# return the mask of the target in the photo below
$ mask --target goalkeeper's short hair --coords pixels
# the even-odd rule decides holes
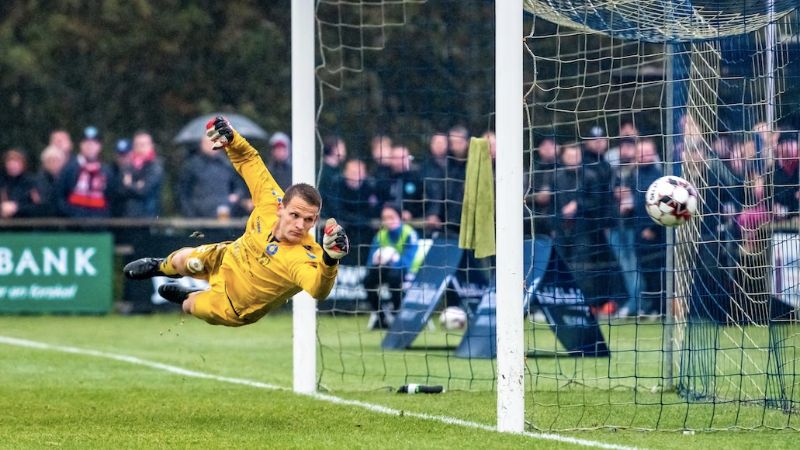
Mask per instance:
[[[305,183],[298,183],[289,187],[285,192],[283,200],[283,205],[288,205],[293,198],[299,197],[312,206],[321,207],[322,201],[321,197],[317,189],[310,185]]]

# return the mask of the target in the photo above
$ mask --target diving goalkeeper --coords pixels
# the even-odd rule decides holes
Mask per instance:
[[[123,268],[126,278],[138,280],[159,276],[174,278],[186,276],[207,280],[210,285],[209,290],[197,290],[174,283],[163,284],[157,289],[160,295],[171,302],[181,304],[183,311],[216,325],[239,326],[250,324],[287,302],[290,297],[303,290],[319,300],[324,300],[332,289],[338,270],[338,261],[349,252],[349,241],[342,227],[330,218],[325,226],[322,247],[317,243],[309,232],[319,218],[321,199],[317,189],[303,183],[292,185],[284,193],[274,180],[258,153],[231,125],[224,117],[219,116],[207,124],[207,135],[218,149],[224,148],[232,164],[245,181],[252,195],[254,206],[243,235],[235,241],[179,249],[165,258],[142,258],[128,264]]]

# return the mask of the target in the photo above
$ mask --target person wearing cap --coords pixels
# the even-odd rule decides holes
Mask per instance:
[[[164,174],[163,165],[157,157],[154,143],[151,135],[145,131],[138,131],[133,135],[132,143],[128,144],[124,163],[120,168],[120,172],[116,178],[116,191],[122,217],[155,218],[160,214],[160,197]],[[125,145],[128,141],[122,141],[122,145],[117,147],[118,154],[126,149]]]
[[[277,132],[269,139],[270,153],[267,163],[269,169],[279,186],[286,187],[292,185],[292,167],[290,158],[291,152],[290,138],[284,132]]]
[[[9,149],[3,155],[3,170],[0,179],[0,216],[4,219],[34,216],[41,201],[41,198],[36,188],[34,177],[27,171],[27,157],[21,149]]]
[[[403,223],[402,212],[398,205],[386,203],[381,210],[381,228],[374,237],[368,259],[368,272],[363,282],[367,293],[367,298],[373,310],[368,325],[368,329],[382,329],[390,327],[394,317],[393,313],[399,311],[404,282],[411,283],[422,264],[424,255],[420,250],[417,233],[410,225]],[[390,294],[393,311],[389,311],[380,304],[380,289],[381,285],[386,285]]]
[[[605,130],[600,126],[596,125],[591,127],[582,143],[582,169],[580,179],[580,201],[583,217],[576,225],[576,234],[583,247],[576,249],[578,256],[573,269],[582,275],[577,277],[587,301],[595,305],[602,305],[600,313],[614,313],[618,305],[626,301],[628,296],[620,267],[609,244],[607,235],[615,217],[613,185],[614,175],[610,165],[604,157],[608,147],[608,140]]]
[[[206,138],[216,149],[223,150],[250,190],[255,207],[248,220],[244,233],[234,241],[181,248],[164,258],[142,258],[127,264],[122,271],[129,280],[144,280],[159,276],[174,278],[186,276],[209,281],[208,290],[191,289],[179,283],[167,283],[158,287],[159,294],[170,302],[181,304],[183,311],[212,324],[236,327],[254,323],[273,310],[280,307],[302,290],[321,301],[328,296],[337,278],[339,262],[349,251],[349,242],[343,228],[331,217],[325,222],[321,246],[311,233],[319,218],[321,199],[317,190],[308,184],[300,183],[288,187],[285,192],[275,181],[257,151],[235,130],[226,118],[219,116],[207,124]]]
[[[64,170],[59,185],[59,209],[64,216],[74,218],[97,217],[109,217],[111,212],[110,203],[110,194],[112,174],[110,168],[101,160],[102,142],[102,137],[98,129],[93,126],[89,126],[84,129],[77,157],[70,161]]]
[[[126,173],[130,173],[131,145],[131,140],[127,138],[121,138],[117,140],[114,149],[114,161],[111,166],[112,180],[113,189],[111,191],[111,215],[114,217],[124,217],[124,200],[122,190],[122,181]]]

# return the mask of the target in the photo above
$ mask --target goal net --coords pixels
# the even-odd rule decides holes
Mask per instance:
[[[577,276],[584,299],[603,327],[611,355],[607,358],[570,355],[553,339],[546,321],[534,321],[529,347],[554,354],[551,359],[529,358],[531,400],[526,411],[534,427],[548,429],[619,427],[650,429],[716,429],[796,426],[797,384],[796,347],[798,343],[794,293],[798,287],[791,268],[797,249],[797,96],[790,80],[797,69],[794,2],[774,2],[769,8],[762,2],[574,2],[529,0],[525,6],[534,16],[525,44],[530,57],[525,72],[530,150],[527,200],[532,233],[551,236],[566,271]],[[687,178],[699,191],[700,212],[691,222],[674,231],[655,224],[644,212],[644,192],[656,177],[670,174]]]
[[[800,304],[797,138],[800,84],[792,82],[798,59],[795,2],[699,1],[585,1],[527,0],[525,4],[525,144],[525,257],[526,421],[531,430],[573,430],[603,428],[667,429],[796,428],[798,332],[793,310]],[[410,383],[439,385],[468,399],[464,418],[492,418],[495,407],[494,261],[457,248],[470,136],[490,139],[494,124],[494,4],[480,0],[424,1],[403,0],[317,1],[319,185],[323,195],[323,214],[343,222],[353,243],[330,299],[318,305],[318,388],[372,399]],[[676,231],[656,225],[643,212],[643,194],[652,180],[667,173],[687,178],[699,191],[699,214]],[[406,257],[402,270],[387,270]],[[393,228],[398,216],[408,228]]]

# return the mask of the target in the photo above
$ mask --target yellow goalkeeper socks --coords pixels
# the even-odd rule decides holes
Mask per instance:
[[[174,276],[179,274],[172,264],[172,260],[173,256],[177,251],[172,253],[160,263],[159,269],[164,275],[169,276]]]

